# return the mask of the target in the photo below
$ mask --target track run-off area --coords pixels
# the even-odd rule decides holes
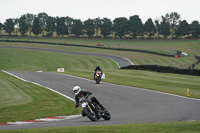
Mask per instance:
[[[96,85],[95,81],[82,78],[59,73],[39,72],[10,71],[3,71],[27,82],[31,82],[35,84],[43,86],[50,90],[60,94],[71,100],[75,99],[72,89],[75,85],[79,85],[83,89],[85,89],[93,92],[93,96],[94,96],[110,111],[112,118],[108,121],[101,119],[97,122],[91,122],[88,118],[84,117],[77,117],[72,119],[68,119],[59,121],[43,122],[29,124],[17,125],[12,125],[0,126],[0,130],[17,129],[37,128],[50,127],[78,126],[106,125],[120,124],[141,123],[158,122],[181,121],[193,121],[200,120],[200,99],[197,99],[186,97],[165,93],[139,88],[106,83],[101,82],[101,85]],[[129,60],[119,57],[119,59],[125,59],[122,62],[112,59],[117,63],[119,67],[126,66],[132,64]],[[34,48],[30,50],[42,50],[54,52],[65,52],[67,51],[56,50],[42,49]],[[23,49],[31,49],[24,47],[17,47]],[[83,53],[71,52],[78,55]],[[97,56],[100,54],[92,54],[92,56]],[[9,47],[12,48],[17,48],[15,47]]]

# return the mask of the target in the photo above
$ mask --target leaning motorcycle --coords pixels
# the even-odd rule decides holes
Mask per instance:
[[[101,71],[96,71],[95,76],[95,78],[96,84],[100,84],[102,73]]]
[[[101,118],[105,119],[106,120],[110,120],[111,118],[110,112],[105,108],[104,110],[97,104],[93,102],[92,101],[90,97],[88,96],[84,97],[83,97],[79,99],[79,104],[82,108],[82,113],[81,111],[82,116],[86,116],[92,121],[96,121],[100,119]]]

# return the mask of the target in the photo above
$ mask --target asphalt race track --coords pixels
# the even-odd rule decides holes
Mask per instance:
[[[29,81],[37,83],[55,90],[72,98],[74,97],[72,89],[76,84],[87,90],[92,91],[94,96],[111,112],[112,117],[110,121],[106,121],[102,119],[97,122],[91,122],[88,118],[84,117],[80,117],[72,119],[53,122],[39,123],[19,125],[14,125],[0,126],[0,130],[17,129],[35,128],[50,127],[78,126],[104,125],[119,124],[140,123],[157,122],[180,121],[191,121],[200,120],[200,100],[168,94],[132,87],[116,85],[102,82],[100,85],[96,85],[94,81],[76,77],[62,74],[54,73],[40,72],[36,72],[8,71],[11,73],[19,77]]]

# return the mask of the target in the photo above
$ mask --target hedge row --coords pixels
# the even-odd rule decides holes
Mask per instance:
[[[196,69],[181,69],[174,67],[166,66],[150,65],[130,65],[128,66],[120,68],[122,69],[126,69],[141,70],[146,70],[158,72],[165,73],[169,73],[182,74],[187,75],[200,76],[200,70]]]

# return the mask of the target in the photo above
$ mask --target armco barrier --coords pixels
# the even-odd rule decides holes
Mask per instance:
[[[126,69],[141,70],[146,70],[158,72],[165,73],[169,73],[182,74],[187,75],[200,76],[200,70],[196,69],[181,69],[174,67],[166,66],[150,65],[128,65],[130,66],[122,67],[120,68],[122,69]]]

